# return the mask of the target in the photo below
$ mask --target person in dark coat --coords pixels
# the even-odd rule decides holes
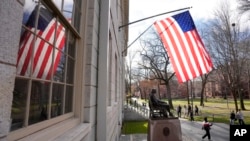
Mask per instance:
[[[198,115],[199,113],[199,109],[197,105],[195,105],[195,115]]]
[[[211,140],[210,130],[212,125],[212,123],[209,123],[207,119],[207,117],[204,117],[203,125],[202,126],[202,130],[205,130],[206,133],[202,136],[202,140],[203,139],[206,137],[208,137],[209,141]]]
[[[188,106],[188,115],[189,117],[192,109],[192,108],[190,104]]]
[[[179,105],[177,108],[177,114],[179,118],[181,117],[182,107]]]
[[[234,110],[232,110],[232,112],[230,114],[230,125],[234,125],[235,119],[236,121],[236,116]]]

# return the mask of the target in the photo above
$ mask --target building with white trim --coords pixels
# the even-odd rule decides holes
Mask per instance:
[[[0,141],[72,141],[118,141],[121,131],[123,116],[123,106],[125,94],[124,73],[124,58],[126,52],[123,53],[127,46],[128,36],[128,27],[118,28],[128,22],[128,18],[129,0],[2,0],[0,4],[0,97]]]

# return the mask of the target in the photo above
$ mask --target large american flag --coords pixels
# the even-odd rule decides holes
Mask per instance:
[[[22,36],[20,42],[20,48],[18,53],[17,68],[17,74],[25,76],[31,76],[37,78],[46,79],[50,79],[51,75],[55,72],[60,61],[61,55],[61,51],[64,47],[65,41],[65,30],[63,26],[57,22],[55,18],[45,8],[41,7],[39,16],[38,21],[37,30],[36,32],[38,36],[34,38],[35,26],[35,19],[37,12],[39,8],[37,6],[31,14],[26,24],[30,31],[25,31]],[[58,49],[54,49],[53,45],[51,45],[55,43],[56,48]],[[49,43],[45,42],[48,41]]]
[[[213,66],[211,59],[208,53],[205,48],[203,43],[197,31],[194,23],[189,11],[186,11],[181,13],[154,23],[155,28],[160,36],[170,58],[171,63],[176,74],[177,79],[180,83],[194,78],[203,74],[207,73],[212,70]]]

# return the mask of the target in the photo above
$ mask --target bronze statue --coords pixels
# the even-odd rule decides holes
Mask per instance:
[[[166,102],[162,101],[157,98],[156,99],[155,93],[156,95],[156,89],[152,89],[150,95],[149,100],[150,116],[152,118],[159,117],[163,117],[168,118],[169,116],[173,117],[173,115],[170,111],[170,107]]]

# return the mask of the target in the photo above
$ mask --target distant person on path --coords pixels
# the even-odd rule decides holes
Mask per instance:
[[[188,116],[187,115],[187,108],[185,104],[183,107],[184,108],[183,113],[184,113],[184,117]]]
[[[197,105],[195,105],[195,115],[199,115],[198,114],[199,109]]]
[[[207,119],[207,117],[204,117],[203,125],[202,126],[202,130],[205,130],[206,133],[202,136],[202,139],[206,138],[207,136],[209,140],[210,141],[211,140],[210,131],[211,127],[209,126],[212,126],[212,123],[209,123]]]
[[[181,117],[181,113],[182,107],[179,105],[177,108],[177,114],[179,118]]]
[[[192,109],[192,108],[190,104],[188,106],[188,115],[189,117]]]
[[[194,117],[193,110],[191,110],[190,113],[190,121],[194,121]]]
[[[237,114],[239,125],[244,125],[245,124],[244,121],[244,117],[242,111],[241,113],[241,109],[239,109],[237,113]]]
[[[235,119],[236,121],[236,116],[234,110],[232,110],[232,112],[230,114],[230,125],[234,125]]]

